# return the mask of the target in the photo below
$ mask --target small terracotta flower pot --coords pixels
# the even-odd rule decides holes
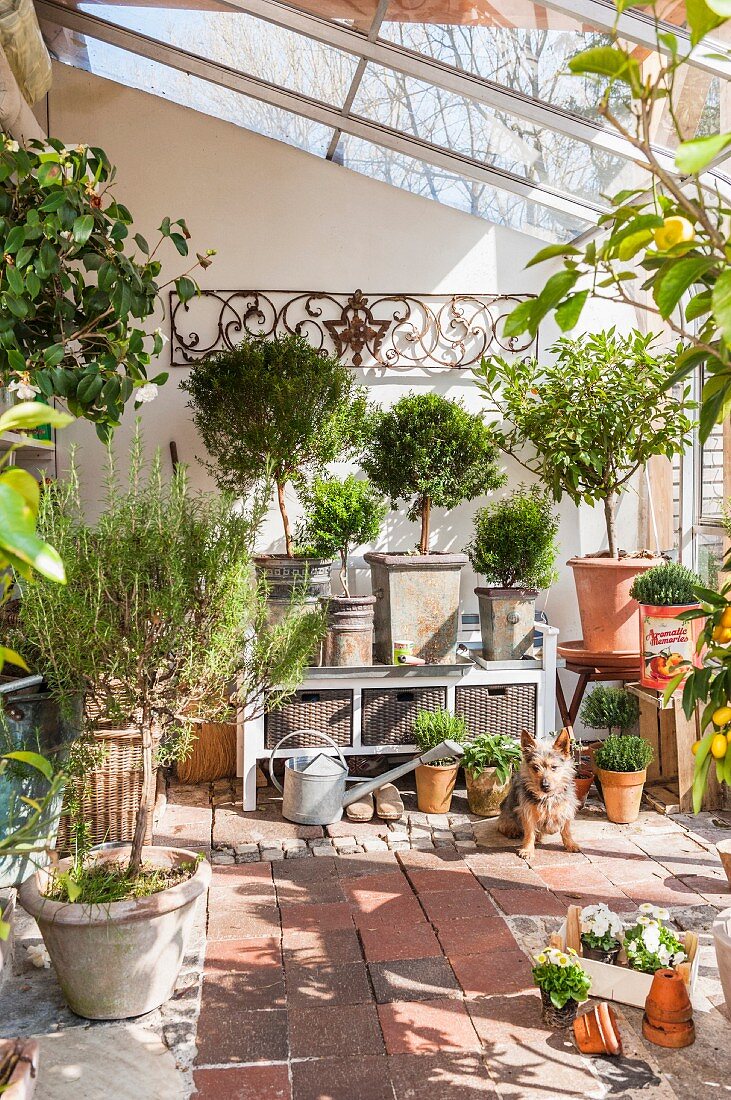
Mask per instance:
[[[476,778],[466,767],[465,771],[467,795],[470,812],[485,817],[496,817],[500,812],[501,805],[507,795],[510,785],[510,779],[504,784],[499,784],[496,778],[496,771],[495,767],[485,768]]]
[[[622,1054],[622,1044],[616,1014],[613,1008],[604,1002],[601,1002],[586,1013],[578,1017],[573,1024],[574,1037],[579,1050],[583,1054],[605,1054],[616,1056]]]
[[[594,782],[594,774],[584,770],[583,764],[574,776],[574,782],[576,794],[580,808],[582,808],[585,802],[591,787]]]
[[[678,1049],[692,1044],[696,1038],[692,1016],[692,1006],[687,987],[681,975],[674,969],[667,968],[656,971],[645,1004],[645,1012],[643,1016],[642,1029],[645,1038],[657,1045],[669,1048]]]
[[[626,772],[608,771],[598,767],[597,776],[601,783],[601,788],[608,819],[614,823],[628,824],[638,819],[643,791],[646,778],[646,769],[634,772]]]
[[[15,1060],[15,1065],[5,1086],[0,1089],[3,1100],[30,1100],[35,1092],[38,1072],[39,1050],[38,1041],[27,1039],[0,1040],[0,1067],[6,1058],[10,1060],[10,1065]]]
[[[542,1013],[542,1018],[545,1024],[554,1030],[562,1030],[571,1027],[577,1017],[578,1003],[571,999],[561,1008],[557,1008],[552,1002],[549,994],[541,989]]]
[[[440,814],[447,813],[450,807],[458,770],[458,765],[434,765],[429,764],[418,766],[415,770],[417,794],[417,804],[420,812],[430,814]]]

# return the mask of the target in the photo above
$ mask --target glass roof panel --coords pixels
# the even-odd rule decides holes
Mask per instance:
[[[54,56],[61,61],[121,84],[139,89],[321,156],[325,155],[333,133],[332,129],[274,106],[262,103],[238,92],[188,74],[87,36],[68,31],[42,21],[44,35]]]
[[[546,207],[541,204],[463,177],[404,154],[396,152],[354,136],[342,134],[335,159],[346,167],[371,177],[482,218],[502,224],[549,241],[567,241],[589,228],[589,222]]]

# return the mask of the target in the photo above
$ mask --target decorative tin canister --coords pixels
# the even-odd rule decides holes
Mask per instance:
[[[414,649],[414,642],[410,640],[395,640],[393,644],[393,664],[399,664],[404,663],[403,658],[412,656]]]
[[[640,641],[642,657],[641,685],[661,692],[665,691],[669,683],[685,668],[689,672],[691,663],[699,668],[702,662],[696,652],[699,620],[684,621],[678,617],[684,612],[695,609],[699,604],[660,606],[640,604]]]

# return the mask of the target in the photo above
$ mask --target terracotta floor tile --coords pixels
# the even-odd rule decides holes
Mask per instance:
[[[270,938],[259,939],[207,941],[204,968],[206,974],[246,973],[255,968],[282,967],[282,950],[278,940]]]
[[[449,955],[449,961],[462,989],[467,997],[514,993],[520,992],[532,986],[531,963],[525,954],[519,949],[509,950],[497,948],[479,955]]]
[[[488,919],[495,916],[495,909],[487,894],[480,887],[477,892],[473,890],[457,890],[421,893],[419,898],[429,920],[435,923],[460,919],[466,919],[473,920],[480,917]]]
[[[351,909],[345,902],[340,903],[310,903],[282,904],[280,908],[283,930],[316,931],[325,931],[352,928],[353,922]]]
[[[487,889],[523,886],[542,888],[544,884],[538,873],[514,853],[500,853],[494,854],[479,853],[468,856],[468,861],[473,873],[481,885]]]
[[[347,1058],[383,1054],[384,1046],[375,1005],[350,1005],[346,1010],[341,1006],[307,1007],[292,1007],[289,1011],[289,1033],[292,1058]]]
[[[359,926],[359,932],[366,958],[369,962],[388,961],[438,956],[442,954],[442,950],[434,932],[429,924],[425,922],[415,924],[408,928],[398,926],[378,925],[371,927]]]
[[[362,900],[372,896],[377,897],[385,896],[391,898],[408,896],[413,897],[413,891],[405,874],[380,873],[378,874],[361,875],[354,878],[342,880],[342,887],[348,901],[353,904],[359,904]]]
[[[277,1065],[258,1065],[220,1069],[204,1069],[196,1070],[193,1075],[196,1088],[195,1100],[291,1100],[288,1069],[286,1063]]]
[[[288,1054],[287,1029],[287,1013],[285,1009],[275,1009],[268,1011],[259,1011],[242,1008],[238,999],[225,1014],[213,1004],[202,1007],[198,1022],[196,1065],[219,1065],[229,1063],[241,1063],[286,1061]]]
[[[720,875],[693,875],[683,876],[682,883],[691,890],[700,895],[711,904],[719,908],[725,908],[731,905],[731,885],[728,880]]]
[[[293,1063],[291,1068],[293,1097],[297,1100],[394,1100],[385,1056],[360,1056],[356,1059],[346,1058],[329,1058]]]
[[[481,1049],[481,1044],[463,1002],[455,999],[440,999],[429,1002],[400,1002],[378,1005],[378,1013],[388,1054],[431,1053],[454,1050],[463,1051],[477,1051]]]
[[[653,877],[639,880],[624,884],[623,890],[632,900],[638,903],[647,902],[661,906],[688,906],[705,904],[704,899],[672,875],[667,874],[662,877]]]
[[[423,1100],[430,1097],[434,1100],[497,1100],[497,1094],[486,1067],[478,1056],[471,1053],[443,1053],[435,1055],[421,1054],[396,1055],[388,1057],[388,1066],[396,1100]]]
[[[407,874],[412,886],[417,893],[440,891],[457,891],[464,892],[470,890],[482,892],[482,888],[465,863],[456,863],[446,868],[407,868]]]
[[[517,945],[508,924],[497,913],[492,917],[479,917],[475,919],[453,920],[440,921],[437,930],[437,936],[445,955],[476,955],[499,948],[503,950],[513,950]]]
[[[460,853],[456,850],[444,849],[429,850],[409,849],[398,853],[399,862],[405,870],[411,868],[443,870],[453,864],[460,865],[462,858]]]
[[[356,930],[352,927],[321,932],[311,931],[285,930],[283,934],[283,948],[284,958],[302,965],[319,965],[328,964],[332,965],[362,961],[363,955]]]
[[[323,904],[344,902],[346,898],[339,879],[335,876],[320,880],[284,880],[277,883],[276,892],[276,898],[279,904]]]
[[[623,893],[606,894],[606,892],[581,894],[575,891],[571,892],[556,891],[555,895],[561,906],[564,914],[569,905],[577,905],[586,906],[600,903],[607,904],[611,910],[618,914],[634,913],[637,907],[637,903]]]
[[[500,908],[508,915],[538,915],[565,916],[566,906],[557,899],[555,895],[547,889],[518,888],[516,889],[493,889],[489,892]]]
[[[401,868],[396,857],[396,853],[390,852],[369,853],[357,854],[350,856],[336,857],[336,871],[339,878],[347,880],[369,875],[394,874],[401,874]]]
[[[209,942],[220,940],[259,940],[267,938],[279,940],[281,933],[279,911],[274,904],[256,912],[236,907],[220,909],[214,905],[210,910],[207,933]]]
[[[301,859],[287,859],[271,864],[273,880],[277,886],[285,882],[305,882],[309,883],[322,882],[337,878],[336,863],[336,857],[324,857],[316,858],[309,857]]]
[[[410,929],[413,925],[426,922],[426,918],[416,896],[411,895],[383,896],[381,900],[374,899],[371,895],[364,899],[362,910],[354,902],[349,908],[357,928],[365,927],[374,928],[380,925]]]
[[[352,1005],[372,1002],[373,995],[364,962],[355,962],[336,965],[301,965],[297,962],[288,960],[285,965],[285,973],[288,1004],[293,1006]]]
[[[255,883],[272,883],[272,865],[268,863],[251,863],[239,865],[217,866],[212,867],[211,888],[222,887],[231,888],[238,884]]]
[[[377,1003],[387,1003],[397,1001],[433,1000],[445,997],[461,997],[460,987],[446,958],[441,956],[435,957],[378,962],[371,962],[368,967]]]

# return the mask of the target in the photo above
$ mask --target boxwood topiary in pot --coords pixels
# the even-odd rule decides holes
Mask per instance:
[[[461,762],[465,771],[468,801],[471,812],[487,818],[499,815],[501,805],[508,791],[513,770],[520,764],[522,754],[519,742],[509,735],[484,733],[466,744]]]
[[[441,814],[449,811],[459,766],[450,759],[419,765],[415,770],[418,808],[420,812]],[[422,710],[417,713],[414,723],[414,740],[421,753],[434,748],[447,739],[464,744],[468,735],[465,719],[443,709],[433,711]]]
[[[692,664],[700,665],[700,658],[696,652],[696,642],[700,627],[698,619],[685,619],[685,614],[700,607],[694,590],[702,583],[700,577],[680,563],[667,562],[636,576],[629,595],[640,604],[640,643],[642,658],[641,685],[663,692],[674,679],[676,691],[684,682],[683,669],[689,671]]]
[[[479,599],[483,655],[488,660],[520,659],[532,649],[536,599],[539,589],[548,588],[559,576],[554,567],[558,551],[556,540],[558,520],[552,509],[548,494],[538,486],[529,487],[519,486],[503,499],[489,504],[476,513],[474,537],[467,547],[467,554],[476,573],[486,578],[489,586],[474,589]]]
[[[498,487],[505,480],[497,465],[497,449],[493,430],[476,414],[470,413],[462,404],[432,392],[410,393],[401,398],[390,410],[377,412],[372,419],[363,464],[364,470],[378,490],[390,499],[393,508],[399,499],[408,501],[407,518],[420,521],[420,537],[414,554],[370,553],[365,556],[372,568],[373,591],[377,598],[375,618],[377,659],[390,664],[395,641],[412,641],[415,654],[431,662],[449,662],[455,659],[458,621],[460,572],[468,560],[463,553],[434,553],[431,544],[432,507],[452,508]]]
[[[594,756],[608,818],[611,822],[627,824],[635,821],[638,817],[647,768],[653,758],[653,749],[644,738],[634,735],[610,735],[596,750]]]

